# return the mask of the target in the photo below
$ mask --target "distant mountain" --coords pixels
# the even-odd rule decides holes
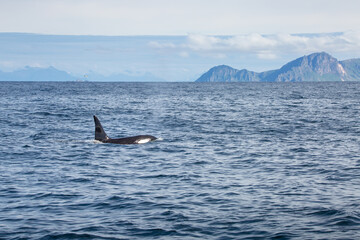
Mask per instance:
[[[46,68],[32,67],[27,66],[24,69],[18,70],[11,72],[0,72],[0,81],[71,81],[76,79],[77,78],[73,76],[64,71],[51,67]]]
[[[238,70],[228,66],[224,65],[220,65],[212,68],[207,72],[202,75],[197,81],[198,82],[238,82],[240,78],[242,82],[243,81],[249,82],[255,81],[260,81],[259,74],[245,69],[241,70]]]
[[[61,70],[59,70],[51,66],[47,68],[31,67],[28,66],[23,69],[18,70],[11,72],[4,72],[0,71],[0,81],[115,81],[138,82],[161,82],[165,80],[156,77],[149,73],[135,75],[120,74],[114,74],[109,76],[105,76],[91,71],[83,77],[78,77]]]
[[[345,60],[340,62],[344,69],[346,73],[346,79],[348,79],[352,81],[359,81],[360,79],[360,59],[348,59],[350,60]]]
[[[247,69],[239,70],[223,65],[211,68],[208,72],[204,73],[196,82],[291,82],[314,81],[360,81],[360,59],[352,59],[343,61],[339,61],[327,53],[323,52],[319,53],[314,53],[297,59],[286,64],[279,69],[258,73],[246,70]]]

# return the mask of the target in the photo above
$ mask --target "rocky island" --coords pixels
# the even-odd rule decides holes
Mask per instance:
[[[341,61],[338,60],[326,52],[320,52],[301,57],[286,64],[279,69],[262,72],[258,73],[244,69],[240,70],[224,65],[217,66],[212,68],[195,81],[197,82],[300,82],[307,81],[311,82],[328,81],[360,81],[360,59],[352,59]]]

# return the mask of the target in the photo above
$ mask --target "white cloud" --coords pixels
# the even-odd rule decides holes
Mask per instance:
[[[184,51],[180,52],[179,51],[179,56],[180,56],[184,58],[188,58],[190,56],[188,52]]]
[[[350,29],[360,30],[360,19],[357,12],[360,7],[360,0],[345,0],[341,1],[329,0],[306,0],[300,1],[278,0],[258,0],[254,1],[244,0],[224,0],[220,1],[194,0],[171,1],[165,0],[42,0],[0,0],[0,32],[23,32],[76,35],[183,35],[189,32],[214,35],[232,35],[253,32],[268,33],[275,33],[280,31],[291,32],[330,32],[345,31]]]
[[[188,57],[189,52],[211,56],[215,58],[219,57],[224,58],[227,54],[238,53],[254,54],[261,59],[275,59],[278,55],[285,54],[308,54],[308,53],[324,51],[332,53],[345,52],[360,52],[360,32],[345,32],[343,33],[313,34],[285,34],[263,35],[255,33],[246,35],[230,36],[213,36],[197,34],[189,34],[185,42],[178,44],[167,42],[151,42],[149,46],[159,49],[167,49],[173,51],[178,51],[180,56]],[[182,54],[184,52],[188,53],[186,55]]]
[[[255,55],[260,59],[265,59],[270,60],[275,59],[277,58],[276,54],[272,53],[273,52],[269,52],[263,51],[265,52],[259,52]]]
[[[154,48],[163,49],[168,48],[166,49],[177,48],[179,47],[173,43],[169,42],[163,43],[161,43],[157,41],[152,41],[148,43],[149,46]]]

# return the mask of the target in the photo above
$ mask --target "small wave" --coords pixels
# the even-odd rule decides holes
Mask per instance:
[[[133,236],[146,237],[155,237],[168,236],[179,235],[183,235],[174,230],[167,230],[160,228],[143,229],[139,228],[134,228],[129,230],[131,231]]]
[[[117,201],[121,202],[135,200],[132,198],[128,197],[124,197],[116,195],[114,195],[108,198],[109,201]]]
[[[37,115],[44,116],[48,116],[52,114],[49,112],[35,112],[32,114]]]
[[[302,147],[296,147],[298,148],[294,148],[290,149],[291,152],[302,153],[308,152],[308,150]]]
[[[48,193],[39,193],[34,196],[34,199],[42,199],[49,198],[66,199],[70,199],[75,198],[81,196],[77,194],[64,194]]]
[[[184,221],[189,219],[188,217],[180,213],[177,213],[171,210],[167,210],[162,213],[161,212],[161,216],[167,217],[166,218],[166,220],[169,221]]]
[[[62,234],[50,234],[40,238],[41,240],[64,239],[86,239],[84,240],[93,239],[106,239],[108,240],[113,239],[117,239],[119,238],[114,238],[104,237],[97,235],[85,233],[78,234],[76,233],[64,233]]]
[[[33,114],[38,116],[42,116],[49,117],[47,116],[62,117],[70,117],[70,115],[61,113],[54,113],[43,111],[37,111],[39,112],[34,112]]]
[[[140,176],[139,178],[145,179],[152,178],[177,178],[181,177],[180,175],[172,174],[155,174],[157,175],[152,175]]]
[[[280,233],[275,233],[272,237],[271,235],[271,239],[291,239],[296,237],[300,237],[297,235],[292,233],[286,232],[278,232]]]
[[[347,215],[349,216],[345,216],[339,217],[341,216],[332,219],[329,221],[329,225],[340,226],[359,226],[360,224],[360,218],[355,216],[353,216]]]
[[[185,164],[186,165],[202,165],[209,164],[209,161],[201,160],[196,160],[196,161]]]
[[[47,134],[43,133],[44,132],[41,132],[34,134],[29,137],[34,140],[39,140],[44,138]]]
[[[341,214],[342,214],[342,212],[338,210],[334,209],[329,209],[323,208],[325,209],[322,209],[309,213],[309,215],[322,216],[327,217],[336,215]]]
[[[63,143],[73,143],[78,144],[76,143],[83,144],[103,144],[102,142],[94,139],[82,140],[69,140],[63,139],[61,140],[56,140],[56,142]]]
[[[311,215],[321,217],[327,219],[327,225],[332,226],[359,226],[360,224],[360,216],[359,214],[355,212],[355,213],[351,212],[351,213],[342,210],[332,209],[323,208],[312,212],[307,215]]]
[[[69,181],[74,182],[83,183],[86,182],[91,182],[92,180],[88,178],[80,177],[82,178],[74,178]]]
[[[302,93],[297,91],[294,91],[290,93],[288,97],[288,99],[294,99],[296,100],[305,99],[305,98]]]

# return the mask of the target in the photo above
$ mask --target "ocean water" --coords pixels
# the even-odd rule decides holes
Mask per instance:
[[[0,82],[0,239],[360,239],[360,83],[236,83],[232,84],[180,83],[42,83]],[[145,134],[152,134],[161,140],[141,145],[127,145],[105,144],[94,141],[94,114],[98,116],[105,130],[111,138]]]

